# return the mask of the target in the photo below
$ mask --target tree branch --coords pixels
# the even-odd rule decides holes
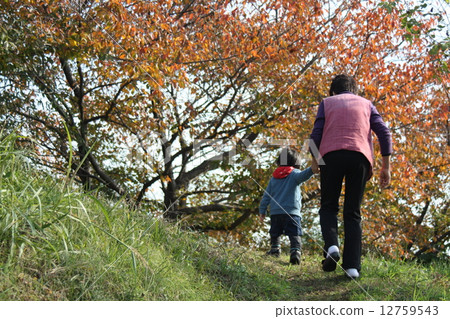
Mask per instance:
[[[136,205],[139,205],[142,201],[145,194],[145,193],[149,187],[159,180],[160,180],[161,177],[158,175],[151,179],[144,182],[138,194],[136,201]]]
[[[437,239],[433,241],[427,245],[426,245],[419,250],[414,254],[414,259],[419,257],[422,254],[428,250],[432,248],[438,244],[442,242],[444,242],[450,239],[450,231],[447,231],[440,236],[436,238]]]
[[[61,65],[62,69],[65,75],[65,76],[70,88],[74,91],[75,96],[80,97],[81,92],[80,88],[76,82],[76,80],[75,80],[68,64],[68,62],[65,58],[61,57],[59,58]]]
[[[237,146],[241,145],[248,147],[244,142],[245,141],[252,143],[259,134],[252,132],[246,136],[239,141],[238,145],[231,150],[210,158],[204,161],[199,165],[191,170],[185,173],[180,173],[176,180],[176,183],[179,187],[184,186],[191,180],[203,173],[209,171],[213,170],[219,167],[221,162],[224,161],[229,160],[236,151]]]
[[[236,209],[236,207],[227,205],[217,204],[212,204],[208,205],[193,207],[185,207],[177,209],[177,211],[186,214],[202,213],[209,212],[222,212],[229,211],[235,209]]]
[[[120,95],[122,92],[126,87],[127,86],[135,81],[134,79],[130,79],[122,83],[109,105],[109,107],[103,115],[96,116],[85,120],[86,123],[95,122],[93,121],[102,120],[107,120],[109,116],[113,110],[117,105],[117,100]]]
[[[98,162],[97,162],[91,152],[90,154],[89,152],[88,157],[89,161],[92,165],[95,171],[103,181],[103,184],[109,188],[115,191],[120,195],[126,195],[126,191],[119,186],[100,166]]]

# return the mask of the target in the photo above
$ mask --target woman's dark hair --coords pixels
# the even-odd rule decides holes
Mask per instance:
[[[344,74],[340,74],[335,77],[332,81],[329,92],[330,96],[336,95],[341,93],[345,91],[348,91],[357,94],[358,89],[357,86],[355,79],[351,76]]]
[[[275,163],[279,166],[292,166],[296,168],[300,168],[300,156],[297,151],[294,150],[289,148],[283,148],[280,152],[280,153]]]

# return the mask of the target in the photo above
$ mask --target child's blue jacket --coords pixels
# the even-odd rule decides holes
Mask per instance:
[[[272,178],[271,178],[260,203],[259,210],[260,214],[266,214],[267,209],[270,205],[270,215],[284,214],[288,214],[300,216],[301,204],[301,194],[299,185],[309,179],[313,174],[312,169],[308,168],[302,171],[289,166],[279,166],[274,172]]]

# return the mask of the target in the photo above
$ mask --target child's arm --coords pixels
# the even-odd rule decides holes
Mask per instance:
[[[313,171],[311,167],[308,168],[300,172],[297,171],[296,176],[296,180],[298,185],[299,185],[304,182],[311,178],[312,174],[313,176]]]
[[[260,203],[259,210],[260,215],[260,219],[263,221],[266,215],[266,212],[268,207],[270,203],[270,199],[271,199],[269,195],[270,193],[270,181],[269,184],[265,191]]]

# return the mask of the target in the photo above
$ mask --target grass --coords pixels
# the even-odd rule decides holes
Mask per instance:
[[[130,210],[123,201],[103,198],[98,194],[81,193],[68,179],[62,181],[30,167],[23,152],[14,148],[15,135],[0,138],[0,300],[372,300],[449,300],[450,269],[448,262],[436,262],[426,265],[391,260],[369,255],[364,257],[362,277],[357,281],[348,281],[340,271],[325,274],[320,268],[320,256],[304,251],[301,266],[289,266],[287,253],[278,258],[267,258],[262,251],[253,251],[247,248],[222,245],[212,242],[205,236],[192,232],[183,231],[143,212]]]

